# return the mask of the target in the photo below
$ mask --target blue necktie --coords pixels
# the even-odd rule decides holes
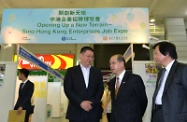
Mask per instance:
[[[24,83],[21,83],[20,85],[20,89],[22,89],[24,85]]]

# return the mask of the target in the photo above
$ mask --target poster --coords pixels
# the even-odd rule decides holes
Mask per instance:
[[[47,85],[45,81],[34,81],[35,88],[34,92],[34,96],[33,94],[34,98],[46,98],[47,95],[46,90],[46,85]]]
[[[4,78],[6,66],[6,64],[0,64],[0,87],[3,86],[4,82]]]
[[[161,68],[161,66],[155,63],[146,63],[145,66],[145,70],[146,74],[148,77],[147,81],[145,82],[147,82],[147,86],[155,86],[156,81],[157,79],[157,75],[159,71]]]

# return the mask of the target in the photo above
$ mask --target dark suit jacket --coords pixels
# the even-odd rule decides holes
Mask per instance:
[[[116,77],[111,80],[110,83],[111,93],[112,103],[112,107],[111,122],[142,122],[142,118],[146,109],[147,105],[147,98],[144,84],[140,76],[138,75],[132,74],[128,72],[126,72],[121,83],[118,93],[117,97],[115,99],[115,87]]]
[[[175,61],[172,66],[168,75],[165,86],[162,98],[162,109],[164,116],[164,122],[187,122],[187,65],[185,65],[176,61]],[[161,71],[158,75],[157,84],[158,86],[158,82],[161,76]],[[153,97],[153,101],[155,101],[155,99],[156,95],[154,93]]]
[[[14,108],[14,110],[16,110],[20,107],[21,107],[25,110],[26,110],[27,113],[30,114],[32,113],[32,109],[33,107],[31,105],[31,98],[33,94],[34,90],[34,84],[30,81],[28,80],[24,86],[22,87],[24,88],[19,88],[19,94],[18,99]]]
[[[101,104],[100,102],[103,94],[104,89],[103,84],[103,79],[100,70],[93,67],[91,67],[90,72],[88,88],[87,89],[85,83],[84,79],[80,65],[79,65],[68,69],[64,80],[64,89],[65,93],[69,100],[69,104],[67,109],[66,118],[72,120],[80,121],[89,120],[91,121],[98,120],[100,119],[102,114],[101,111],[102,111]],[[82,101],[87,100],[88,100],[92,102],[93,103],[92,105],[93,109],[88,112],[84,111],[81,107],[80,105]]]

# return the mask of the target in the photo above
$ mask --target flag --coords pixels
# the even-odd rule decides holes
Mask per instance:
[[[130,45],[127,49],[125,53],[124,52],[123,56],[126,62],[128,62],[129,59],[133,57],[134,57],[135,53],[133,51],[133,44],[130,44]]]

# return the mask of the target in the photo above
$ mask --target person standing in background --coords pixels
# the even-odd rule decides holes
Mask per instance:
[[[100,70],[91,66],[92,63],[94,59],[94,51],[91,47],[85,46],[80,51],[80,64],[76,66],[69,68],[65,76],[64,83],[64,91],[66,95],[69,100],[69,102],[66,114],[66,118],[69,119],[69,122],[99,122],[102,116],[102,111],[101,100],[103,93],[104,90],[103,81],[102,75]]]
[[[180,63],[176,60],[177,58],[177,53],[175,45],[169,42],[160,42],[156,44],[155,44],[153,48],[154,50],[154,58],[157,64],[162,65],[163,67],[158,74],[155,91],[153,95],[152,108],[152,115],[151,122],[187,122],[187,65],[185,64]]]
[[[104,114],[106,114],[108,122],[110,122],[111,110],[111,96],[109,86],[109,82],[106,83],[105,94],[106,94],[105,97],[104,112]]]
[[[123,56],[119,54],[115,55],[113,55],[110,59],[110,68],[113,74],[114,72],[115,76],[114,78],[110,80],[110,87],[111,93],[112,105],[111,122],[141,122],[147,106],[147,98],[144,84],[142,78],[138,75],[133,74],[126,71],[125,68],[125,60]]]
[[[20,81],[21,79],[22,83],[20,84],[19,91],[18,99],[15,105],[14,110],[18,110],[18,114],[21,114],[22,112],[22,110],[26,110],[25,121],[26,122],[30,121],[29,120],[29,115],[32,114],[33,110],[32,109],[31,103],[31,99],[33,95],[34,89],[34,85],[29,79],[28,81],[29,70],[28,70],[24,68],[19,70],[19,74],[18,76]]]

